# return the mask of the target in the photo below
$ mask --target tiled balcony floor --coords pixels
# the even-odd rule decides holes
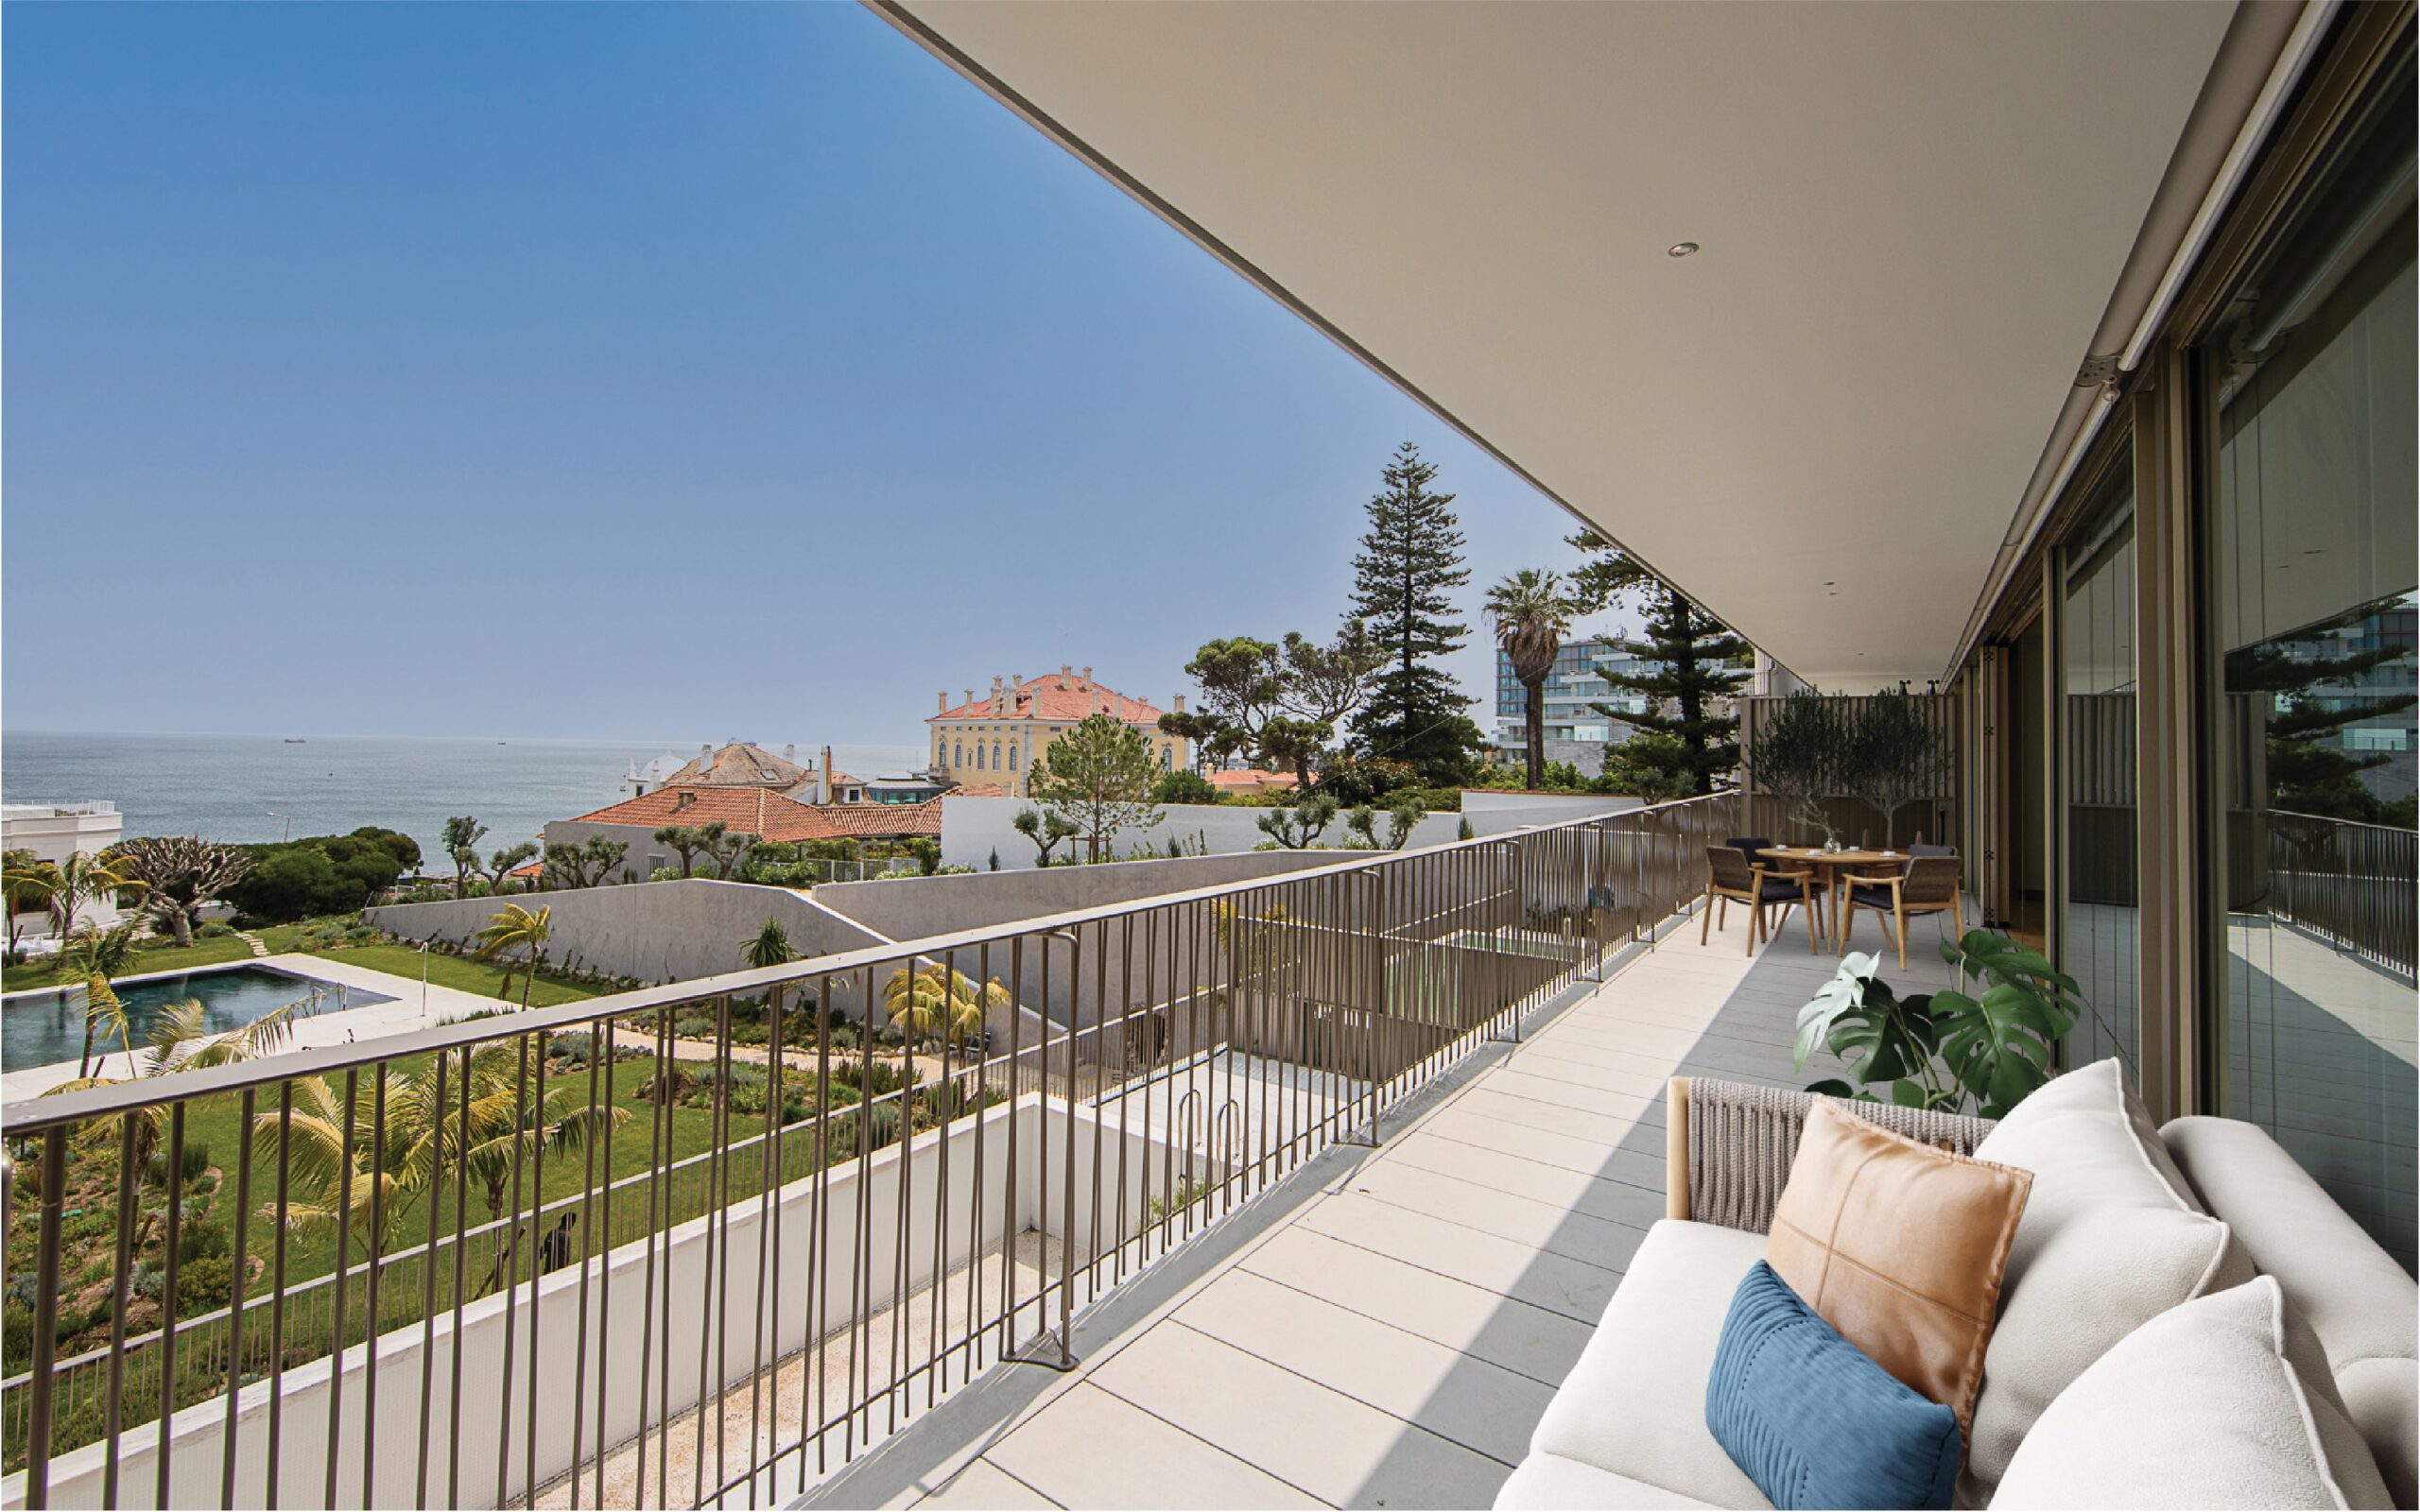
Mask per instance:
[[[1664,1082],[1674,1074],[1800,1084],[1789,1052],[1795,1011],[1837,966],[1790,930],[1751,960],[1744,914],[1702,947],[1692,919],[1514,1045],[1491,1046],[1441,1095],[1389,1122],[1380,1149],[1339,1148],[1188,1253],[1078,1331],[1079,1369],[1067,1374],[1014,1366],[961,1394],[821,1491],[815,1504],[840,1506],[1484,1506],[1492,1501],[1664,1203]],[[1929,926],[1917,926],[1906,972],[1885,963],[1893,983],[1945,983]]]

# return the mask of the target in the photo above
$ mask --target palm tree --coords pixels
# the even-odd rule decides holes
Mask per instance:
[[[140,890],[145,884],[122,872],[102,858],[86,851],[76,851],[57,867],[58,878],[46,900],[61,945],[76,929],[76,916],[81,908],[105,895],[127,890]]]
[[[570,1087],[559,1084],[531,1100],[527,1074],[516,1046],[500,1040],[472,1051],[468,1066],[469,1087],[441,1087],[434,1058],[410,1071],[389,1070],[385,1078],[385,1143],[377,1142],[376,1086],[356,1086],[351,1105],[351,1163],[346,1162],[346,1099],[322,1077],[298,1080],[295,1106],[286,1117],[290,1191],[285,1212],[288,1227],[304,1230],[344,1229],[375,1259],[392,1246],[410,1204],[458,1170],[478,1178],[491,1219],[502,1217],[513,1176],[534,1154],[576,1153],[606,1127],[626,1122],[628,1109],[586,1104]],[[256,1154],[265,1160],[276,1158],[281,1116],[260,1112],[251,1125]],[[260,1211],[272,1217],[278,1210],[270,1203]]]
[[[484,960],[494,959],[506,952],[517,949],[526,953],[521,1007],[527,1008],[536,969],[544,957],[550,932],[550,906],[542,904],[533,911],[509,902],[474,936],[480,942],[474,958]],[[509,992],[511,967],[508,962],[503,987]]]
[[[1544,685],[1555,663],[1563,637],[1569,631],[1576,608],[1556,573],[1523,568],[1490,588],[1485,610],[1494,625],[1496,642],[1525,691],[1525,733],[1526,786],[1535,789],[1544,782]]]
[[[57,866],[40,859],[30,849],[12,849],[6,851],[5,866],[0,866],[0,892],[4,892],[9,916],[7,927],[7,950],[9,956],[15,957],[20,938],[19,915],[45,908],[60,881]]]
[[[925,963],[911,971],[904,966],[892,974],[885,989],[885,1010],[908,1045],[944,1039],[953,1043],[964,1043],[982,1032],[988,1008],[1011,1006],[1013,999],[996,978],[978,986],[972,977],[938,963]]]
[[[273,1054],[286,1047],[293,1019],[303,1003],[288,1004],[238,1029],[214,1035],[206,1029],[207,1007],[198,999],[164,1006],[149,1029],[147,1050],[135,1060],[132,1077],[108,1078],[84,1075],[48,1090],[42,1095],[55,1095],[94,1087],[122,1085],[130,1080],[150,1080],[182,1072],[235,1063]],[[157,1097],[126,1115],[135,1119],[135,1161],[145,1165],[166,1139],[170,1100]],[[121,1135],[116,1117],[102,1117],[85,1122],[76,1136],[93,1149],[114,1148]],[[122,1032],[126,1024],[122,1013],[116,1022]]]
[[[769,917],[756,935],[742,940],[744,965],[752,969],[767,969],[788,963],[797,958],[784,928],[777,919]]]
[[[96,1033],[104,1030],[116,1034],[122,1049],[130,1053],[130,1025],[123,1005],[111,986],[111,978],[126,973],[136,958],[135,926],[130,923],[101,930],[88,922],[63,943],[60,956],[63,972],[83,978],[86,989],[83,1040],[78,1077],[89,1075]]]

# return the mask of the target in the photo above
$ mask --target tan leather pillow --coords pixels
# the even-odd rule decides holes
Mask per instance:
[[[1972,1416],[2011,1243],[2031,1189],[2031,1173],[1929,1147],[1859,1119],[1827,1099],[1818,1099],[1810,1110],[1788,1181],[1774,1210],[1767,1248],[1769,1264],[1821,1317],[1903,1383],[1957,1413],[1962,1442],[1971,1440]]]

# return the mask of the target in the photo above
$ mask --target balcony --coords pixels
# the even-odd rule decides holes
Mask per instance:
[[[1016,1418],[1018,1446],[1085,1429],[1083,1414],[1167,1409],[1167,1433],[1317,1498],[1410,1497],[1392,1477],[1428,1478],[1455,1502],[1481,1495],[1660,1204],[1659,1086],[1674,1071],[1787,1080],[1789,1015],[1832,965],[1793,933],[1752,958],[1739,914],[1702,947],[1677,915],[1702,882],[1703,845],[1737,830],[1744,799],[1725,795],[489,1020],[64,1094],[11,1108],[8,1286],[31,1315],[0,1386],[7,1504],[774,1504],[830,1482],[829,1497],[922,1495]],[[1305,1475],[1265,1431],[1304,1418],[1303,1394],[1364,1450],[1359,1481]],[[1144,1379],[1214,1365],[1271,1388],[1162,1402]],[[1490,1406],[1459,1439],[1437,1435],[1437,1402],[1474,1391]],[[918,1043],[880,1045],[867,1029],[898,1022]],[[1201,1416],[1215,1400],[1256,1405],[1236,1421]]]
[[[1795,1012],[1835,966],[1787,931],[1757,955],[1745,954],[1747,923],[1737,913],[1702,946],[1694,919],[1672,919],[1653,943],[1533,1016],[1517,1043],[1492,1043],[1386,1118],[1376,1145],[1339,1143],[1170,1265],[1075,1326],[1072,1372],[1014,1367],[995,1373],[819,1490],[811,1504],[828,1506],[1485,1506],[1526,1450],[1537,1419],[1588,1337],[1648,1226],[1665,1213],[1664,1087],[1673,1074],[1799,1085],[1789,1048]],[[1913,955],[1899,979],[1927,989],[1949,985],[1938,957]]]

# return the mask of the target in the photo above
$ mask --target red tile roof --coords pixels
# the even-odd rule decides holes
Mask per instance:
[[[936,799],[918,804],[820,806],[802,803],[762,788],[717,787],[667,787],[580,816],[567,822],[653,829],[676,824],[695,827],[720,821],[732,832],[753,834],[766,841],[784,842],[842,838],[889,838],[940,834],[940,802]]]
[[[689,761],[665,780],[661,786],[754,786],[787,789],[809,777],[808,768],[747,742],[735,742]]]
[[[926,722],[1028,720],[1075,722],[1097,713],[1107,713],[1132,724],[1156,725],[1164,711],[1143,700],[1130,697],[1076,674],[1048,674],[1018,684],[1009,713],[999,713],[990,696],[980,696],[929,717]]]
[[[1275,772],[1255,768],[1213,771],[1208,774],[1208,782],[1222,791],[1255,791],[1274,787],[1291,788],[1299,785],[1299,780],[1294,774]]]
[[[947,796],[970,798],[993,798],[1009,796],[1008,789],[1004,784],[994,782],[960,784],[949,790]]]

